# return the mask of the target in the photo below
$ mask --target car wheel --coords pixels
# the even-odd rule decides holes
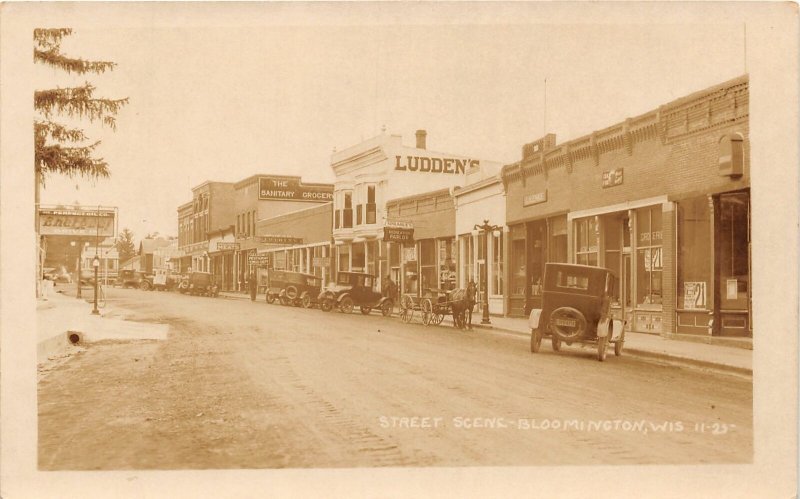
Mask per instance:
[[[307,294],[304,294],[300,301],[303,308],[312,308],[313,304],[311,298],[311,296]]]
[[[354,303],[351,297],[347,296],[341,300],[339,305],[340,311],[347,314],[352,313],[354,307]]]
[[[555,336],[552,336],[551,341],[553,351],[557,352],[561,350],[561,340]]]
[[[381,308],[381,312],[384,317],[388,317],[392,315],[393,309],[393,303],[391,300],[387,300],[382,303]]]
[[[151,287],[148,281],[142,281],[139,286],[140,289],[144,291],[147,291],[151,289]]]
[[[289,285],[285,290],[285,295],[289,300],[294,301],[298,296],[298,292],[297,287]]]
[[[333,300],[329,298],[324,298],[320,304],[320,309],[325,312],[330,312],[333,308]]]
[[[269,305],[270,304],[274,303],[275,299],[275,295],[268,292],[266,295],[266,301]]]
[[[290,300],[284,296],[280,296],[279,299],[281,305],[287,306],[290,304]]]
[[[598,349],[597,356],[600,363],[606,359],[606,353],[609,340],[609,336],[598,337]]]
[[[535,353],[539,352],[541,346],[542,340],[542,333],[539,328],[535,328],[531,330],[531,353]]]
[[[371,312],[372,308],[367,306],[360,306],[360,311],[362,315],[369,315]]]

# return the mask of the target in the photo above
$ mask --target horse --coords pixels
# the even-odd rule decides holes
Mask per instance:
[[[449,292],[447,300],[449,301],[451,311],[453,318],[453,326],[460,329],[464,329],[466,326],[466,322],[465,318],[466,312],[469,307],[469,303],[467,289],[463,288],[458,288]]]

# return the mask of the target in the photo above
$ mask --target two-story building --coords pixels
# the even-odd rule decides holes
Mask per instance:
[[[185,260],[182,261],[181,270],[211,271],[211,258],[209,254],[209,232],[229,226],[234,218],[234,184],[229,182],[206,181],[192,189],[192,202],[181,205],[178,209],[179,248],[183,253]]]
[[[448,228],[438,239],[450,240],[451,254],[455,228],[450,191],[465,184],[469,175],[487,169],[499,170],[501,164],[468,156],[437,152],[427,149],[427,131],[417,130],[415,148],[403,145],[401,136],[383,134],[333,154],[330,165],[336,177],[335,183],[333,213],[333,234],[337,270],[366,272],[378,276],[378,283],[388,276],[409,289],[421,289],[420,268],[413,275],[400,270],[412,267],[408,262],[417,262],[415,234],[418,228],[429,239],[437,239],[425,226],[436,216],[448,218],[444,225]],[[438,203],[448,197],[448,214],[432,214],[423,220],[416,216],[420,213],[415,206],[413,217],[405,211],[403,198],[413,199],[417,195],[424,195],[413,203]],[[387,202],[397,200],[398,211],[387,213]],[[431,277],[430,286],[438,285],[440,279]],[[415,279],[419,284],[409,284]]]

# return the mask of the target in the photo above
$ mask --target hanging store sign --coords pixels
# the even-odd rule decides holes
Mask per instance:
[[[617,186],[623,184],[623,168],[620,168],[611,170],[607,171],[604,171],[602,175],[602,187],[605,188]]]
[[[414,231],[413,229],[399,228],[388,227],[384,227],[383,232],[384,230],[383,241],[400,242],[410,242],[414,240],[413,237]]]
[[[684,282],[684,309],[689,310],[702,310],[706,309],[706,282]]]
[[[102,237],[115,237],[115,217],[116,211],[111,209],[90,210],[78,209],[39,209],[39,235],[93,236]]]
[[[301,244],[305,241],[300,237],[287,236],[281,235],[266,235],[264,236],[258,236],[259,240],[263,243],[270,244],[279,244],[286,245],[297,244]]]
[[[324,203],[333,201],[333,190],[334,186],[330,184],[305,184],[301,182],[299,178],[273,177],[259,177],[259,200],[281,200]]]
[[[239,243],[224,242],[217,242],[216,247],[217,247],[217,251],[237,251],[241,248]]]
[[[396,220],[387,220],[385,224],[386,227],[396,228],[413,229],[414,227],[413,223],[411,222]]]
[[[270,254],[250,254],[247,259],[249,265],[262,266],[269,266],[271,261]]]
[[[413,156],[396,156],[396,163],[395,170],[403,171],[451,174],[464,174],[467,168],[477,168],[480,164],[479,160],[467,159],[443,158],[436,158]]]
[[[524,196],[523,201],[523,206],[529,206],[539,204],[547,201],[547,190],[542,191],[534,193]]]

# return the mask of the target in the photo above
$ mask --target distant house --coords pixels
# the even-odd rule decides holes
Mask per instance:
[[[140,243],[139,251],[140,263],[140,270],[148,273],[152,273],[154,268],[166,268],[160,264],[154,265],[154,261],[156,258],[156,251],[160,248],[168,247],[173,243],[177,248],[177,243],[172,240],[161,237],[149,238],[143,239]]]
[[[92,245],[87,246],[82,253],[82,269],[93,270],[92,263],[95,256],[99,257],[99,264],[98,271],[100,276],[107,276],[113,278],[117,275],[119,268],[119,254],[116,248],[114,238],[110,237],[105,239],[96,247]]]

